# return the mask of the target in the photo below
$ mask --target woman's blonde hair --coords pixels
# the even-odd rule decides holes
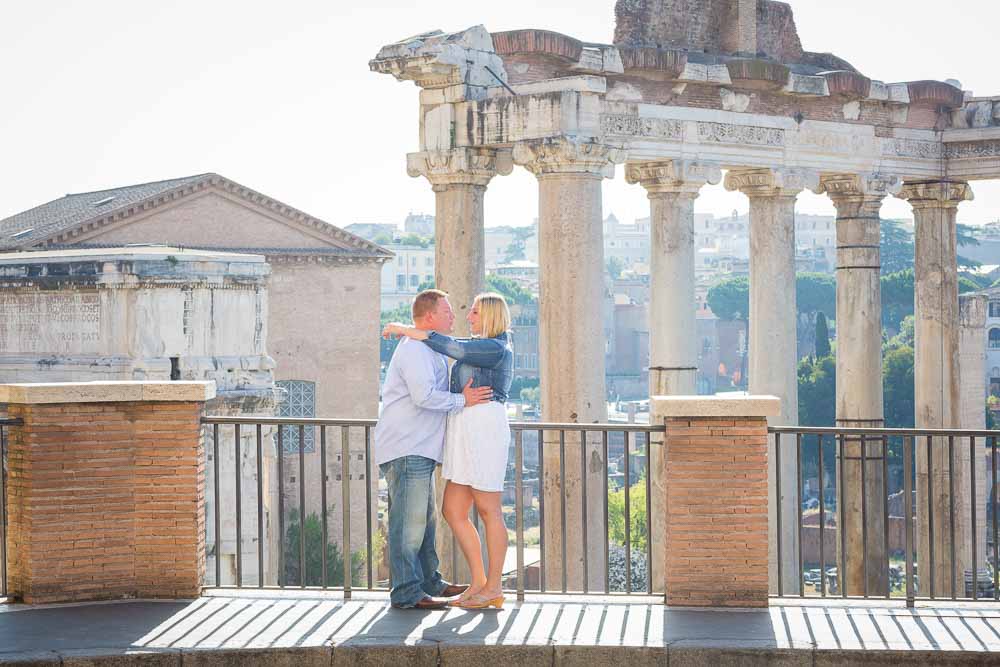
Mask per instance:
[[[497,293],[482,293],[475,298],[473,306],[478,305],[482,336],[490,338],[495,337],[509,330],[511,323],[511,315],[505,298]]]

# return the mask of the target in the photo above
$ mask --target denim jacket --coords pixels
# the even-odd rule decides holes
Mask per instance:
[[[455,338],[432,331],[423,342],[435,351],[456,360],[451,372],[450,391],[454,393],[461,393],[469,378],[473,379],[473,387],[491,386],[493,393],[493,400],[502,403],[506,402],[513,378],[513,354],[510,333],[506,332],[492,338]]]

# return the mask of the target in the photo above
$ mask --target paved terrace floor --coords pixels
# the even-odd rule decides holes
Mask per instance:
[[[541,597],[506,606],[501,612],[438,611],[426,612],[392,610],[384,595],[364,594],[346,602],[335,594],[260,591],[235,593],[217,592],[191,602],[131,601],[91,604],[39,606],[0,605],[0,664],[101,665],[145,664],[176,665],[468,665],[625,665],[793,665],[1000,664],[1000,605],[955,605],[910,609],[875,604],[783,604],[764,610],[707,611],[666,608],[651,599]]]

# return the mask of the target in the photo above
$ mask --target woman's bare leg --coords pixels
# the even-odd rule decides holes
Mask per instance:
[[[481,551],[481,547],[478,532],[468,516],[473,503],[473,492],[470,486],[456,484],[449,481],[445,489],[442,510],[445,519],[456,538],[469,566],[471,577],[470,587],[463,597],[477,593],[487,582]]]
[[[489,598],[499,597],[502,593],[501,576],[508,545],[508,538],[507,529],[503,521],[501,499],[501,492],[486,492],[472,489],[471,493],[478,513],[485,525],[487,549],[489,560],[489,571],[484,585],[480,591],[480,595]]]

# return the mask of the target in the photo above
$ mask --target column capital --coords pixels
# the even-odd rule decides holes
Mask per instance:
[[[407,173],[412,177],[424,176],[435,188],[459,184],[485,187],[496,174],[509,175],[513,168],[510,152],[479,148],[458,148],[447,150],[435,150],[407,154]]]
[[[650,197],[661,194],[680,193],[696,194],[704,184],[719,184],[722,179],[721,170],[718,166],[684,160],[631,164],[626,167],[626,181],[631,184],[641,184],[648,192]]]
[[[804,190],[808,189],[813,190],[819,186],[819,174],[810,170],[794,168],[784,169],[764,169],[733,170],[728,172],[725,181],[725,188],[730,191],[739,191],[750,197],[775,197],[779,196],[794,197]]]
[[[820,178],[819,185],[814,191],[818,194],[828,194],[835,203],[839,199],[855,199],[876,200],[880,201],[889,195],[895,195],[899,193],[902,187],[902,181],[898,176],[875,173],[867,174],[843,174],[825,175]]]
[[[900,198],[907,200],[914,209],[947,208],[955,208],[964,201],[970,201],[974,198],[972,190],[967,182],[939,180],[941,181],[929,181],[907,182],[902,187]]]
[[[558,137],[514,143],[513,151],[514,163],[523,166],[537,176],[553,174],[586,174],[608,178],[613,178],[616,165],[624,163],[627,155],[625,148],[620,145],[602,143],[576,137]]]

